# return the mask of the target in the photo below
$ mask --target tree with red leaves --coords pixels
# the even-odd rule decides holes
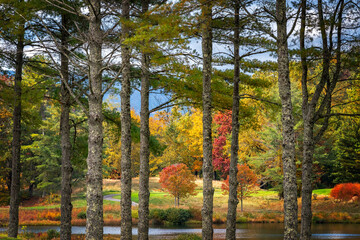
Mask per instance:
[[[352,199],[354,196],[359,197],[360,197],[360,184],[358,183],[341,183],[343,184],[338,184],[331,190],[330,195],[336,199],[348,201]]]
[[[256,187],[258,186],[256,174],[252,171],[246,163],[242,164],[238,164],[238,174],[237,172],[238,188],[237,192],[238,194],[238,199],[240,199],[241,205],[241,212],[243,212],[243,199],[244,199],[250,195],[251,193],[255,192]],[[223,195],[228,194],[229,190],[229,175],[226,180],[225,180],[222,185]]]
[[[225,179],[229,175],[230,159],[229,154],[225,151],[224,147],[226,146],[226,142],[227,138],[231,132],[232,127],[231,123],[232,123],[231,115],[232,111],[227,111],[225,112],[221,112],[217,113],[214,117],[214,123],[218,125],[216,132],[217,137],[214,139],[213,146],[213,161],[214,169],[222,174],[221,177]]]
[[[164,190],[164,191],[168,192],[175,197],[175,206],[179,206],[179,202],[180,198],[186,198],[190,196],[196,195],[195,188],[196,186],[195,181],[195,177],[188,168],[185,164],[174,164],[163,169],[160,173],[160,180],[161,186]]]

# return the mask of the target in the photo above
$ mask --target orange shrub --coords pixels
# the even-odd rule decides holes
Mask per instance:
[[[335,197],[333,198],[343,200],[347,201],[350,200],[355,196],[360,196],[360,184],[358,183],[343,183],[335,186],[331,191],[330,196]]]

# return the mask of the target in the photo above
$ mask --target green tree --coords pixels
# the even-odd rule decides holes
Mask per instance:
[[[337,132],[338,138],[335,143],[336,157],[336,162],[333,174],[336,183],[343,183],[358,182],[360,178],[360,123],[358,119],[347,119],[342,122],[340,129]]]

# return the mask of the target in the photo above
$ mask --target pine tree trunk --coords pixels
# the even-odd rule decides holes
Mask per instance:
[[[14,85],[14,99],[13,122],[13,129],[12,152],[12,170],[11,187],[10,206],[9,215],[8,236],[11,237],[16,238],[18,233],[19,213],[20,195],[19,197],[20,187],[20,174],[21,168],[20,164],[21,148],[21,113],[22,109],[21,102],[22,86],[21,88],[22,75],[23,61],[24,39],[24,23],[18,28],[22,30],[21,31],[18,36],[16,48],[16,55]]]
[[[229,188],[228,211],[227,215],[226,238],[228,240],[232,240],[236,239],[236,215],[238,202],[237,193],[237,188],[238,184],[237,177],[238,150],[239,124],[239,93],[240,71],[239,43],[239,10],[240,6],[238,1],[235,1],[234,28],[234,84],[233,95],[232,118],[232,132],[231,151],[231,155],[229,175]]]
[[[212,183],[213,177],[212,152],[212,143],[211,128],[212,122],[211,89],[212,61],[212,31],[211,27],[212,17],[212,5],[206,0],[201,1],[202,21],[201,25],[202,35],[203,68],[203,92],[202,96],[203,102],[203,196],[202,219],[202,239],[211,240],[213,239],[213,228],[212,224],[213,210],[213,195],[214,191]]]
[[[103,135],[103,128],[102,124],[103,120],[102,107],[102,76],[101,72],[102,66],[102,42],[101,19],[100,11],[101,7],[101,4],[99,0],[89,0],[89,17],[90,21],[89,26],[89,79],[90,83],[89,96],[89,113],[88,126],[89,130],[87,166],[88,170],[87,175],[87,205],[86,238],[88,240],[99,240],[103,239],[103,208],[102,185],[102,157]]]
[[[61,167],[61,214],[60,237],[61,240],[71,240],[71,214],[72,212],[71,195],[72,190],[71,185],[72,170],[71,159],[70,126],[70,117],[69,119],[71,101],[70,103],[70,94],[66,87],[64,82],[69,83],[69,75],[68,42],[69,35],[67,31],[68,25],[68,21],[67,17],[64,13],[62,16],[61,43],[61,75],[62,79],[61,88],[61,111],[60,124],[61,146],[62,155],[61,162],[62,162]]]
[[[297,202],[297,189],[296,174],[295,151],[294,119],[292,113],[291,88],[289,74],[289,60],[288,55],[287,32],[286,4],[286,0],[277,0],[276,3],[277,29],[278,62],[278,74],[279,94],[281,99],[282,109],[282,124],[283,146],[283,153],[282,157],[284,176],[283,182],[284,194],[284,239],[288,240],[297,239],[297,213],[298,209]]]
[[[128,46],[122,45],[121,49],[122,53],[122,63],[123,65],[121,87],[121,157],[121,240],[132,240],[132,228],[131,205],[131,166],[131,126],[130,103],[130,50]],[[129,18],[130,8],[130,0],[124,0],[122,3],[122,16],[125,20]],[[122,25],[122,38],[125,39],[129,34],[129,29],[126,25]]]
[[[149,158],[150,154],[149,147],[150,134],[149,123],[149,95],[150,81],[149,77],[150,59],[148,55],[142,52],[141,65],[141,100],[140,123],[140,163],[139,186],[139,207],[138,211],[139,215],[138,234],[138,240],[146,240],[150,237],[148,235],[149,227],[149,198],[150,194],[149,189]],[[147,12],[148,8],[148,1],[142,1],[142,10],[143,14]]]
[[[311,240],[311,229],[312,213],[311,209],[312,201],[311,202],[312,194],[312,174],[314,145],[313,132],[313,125],[310,120],[308,115],[304,120],[304,136],[303,151],[302,174],[302,197],[301,220],[302,218],[301,225],[301,231],[300,238],[303,240]]]
[[[311,229],[312,213],[311,208],[312,186],[312,166],[314,146],[314,141],[313,130],[314,128],[313,119],[315,107],[313,104],[309,104],[309,99],[307,85],[307,79],[308,69],[305,45],[306,10],[307,0],[302,0],[301,3],[302,4],[300,38],[301,61],[302,67],[302,114],[304,125],[303,157],[302,168],[302,191],[301,198],[302,202],[301,215],[301,228],[300,239],[305,240],[311,240]]]

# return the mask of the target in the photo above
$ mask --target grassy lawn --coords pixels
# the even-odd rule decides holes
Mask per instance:
[[[132,191],[131,195],[131,199],[132,201],[137,203],[139,202],[139,198],[138,193],[137,191]],[[117,195],[112,198],[116,199],[121,199],[121,196],[119,195]],[[119,193],[110,193],[113,194],[119,194],[122,192],[117,192]],[[107,193],[106,195],[108,195]]]
[[[322,195],[330,195],[331,189],[315,189],[317,190],[313,190],[313,194]]]
[[[14,238],[8,237],[4,234],[0,234],[0,239],[3,240],[17,240],[21,238]]]

